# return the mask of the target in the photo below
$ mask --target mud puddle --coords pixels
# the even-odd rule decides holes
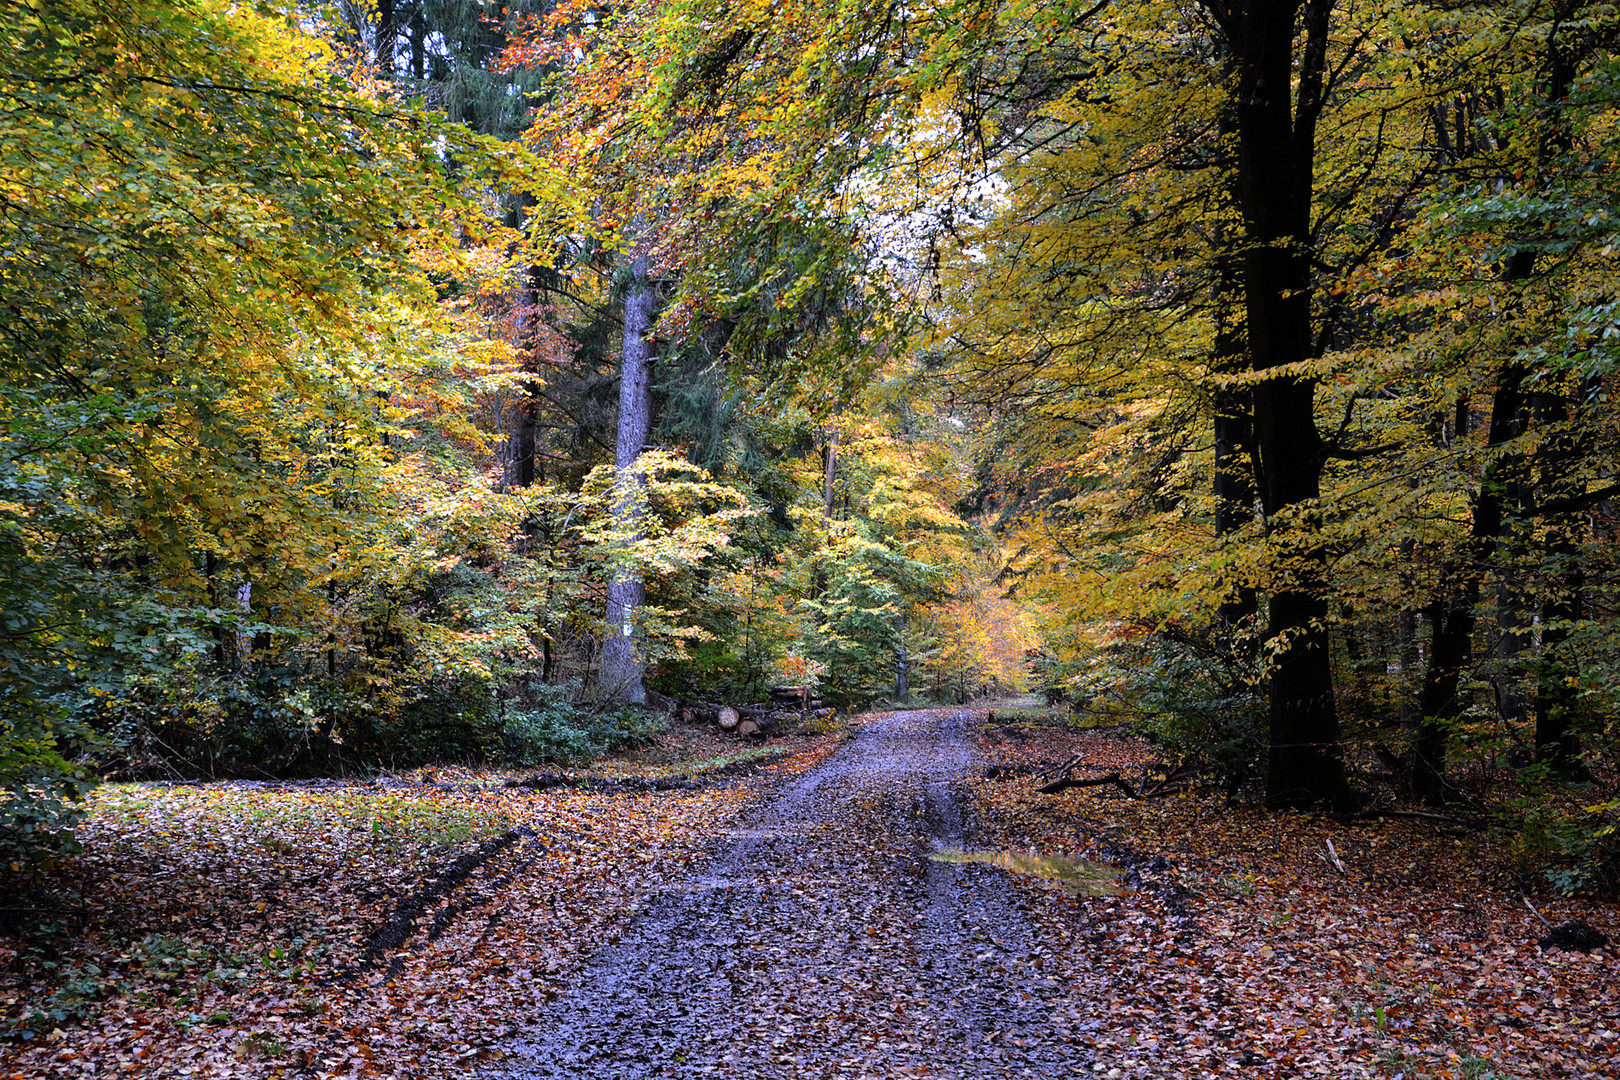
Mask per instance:
[[[968,850],[948,847],[928,856],[932,861],[955,864],[976,863],[996,866],[1011,873],[1035,879],[1037,884],[1073,895],[1096,896],[1117,896],[1123,894],[1119,870],[1107,864],[1032,852]]]

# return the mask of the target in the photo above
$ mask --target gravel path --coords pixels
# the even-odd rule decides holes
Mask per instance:
[[[507,1063],[510,1080],[534,1078],[753,1077],[1053,1076],[1093,1071],[1067,1043],[1060,1020],[1063,990],[1041,970],[1031,931],[1003,871],[987,865],[932,862],[930,852],[966,842],[956,783],[976,770],[966,728],[973,714],[959,709],[897,712],[866,728],[820,767],[791,783],[721,844],[706,870],[655,894],[624,934],[589,965],[576,989],[549,1005]]]

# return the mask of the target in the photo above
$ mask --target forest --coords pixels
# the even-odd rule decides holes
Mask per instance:
[[[1074,757],[1007,759],[1072,800],[1184,795],[1218,831],[1398,822],[1477,835],[1512,902],[1610,902],[1620,891],[1620,385],[1620,13],[1592,0],[621,0],[15,0],[0,6],[0,890],[3,928],[56,912],[69,938],[98,839],[185,792],[471,774],[571,779],[737,706],[802,701],[785,731],[703,745],[727,769],[801,732],[809,770],[879,710],[976,708],[1054,726]],[[519,836],[526,812],[479,803],[429,823],[456,843]],[[735,810],[715,803],[612,827],[693,838]],[[0,1038],[26,1041],[83,1018],[59,1004],[7,1021]],[[1090,731],[1122,731],[1140,750],[1114,761]]]

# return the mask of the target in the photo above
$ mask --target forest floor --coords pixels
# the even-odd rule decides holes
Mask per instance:
[[[67,881],[78,896],[61,914],[37,913],[27,933],[0,932],[0,1077],[452,1075],[467,1072],[508,1042],[540,1003],[563,992],[595,949],[618,934],[650,892],[702,863],[708,847],[781,778],[803,774],[837,748],[837,736],[789,737],[758,745],[710,730],[682,726],[640,750],[567,771],[418,770],[373,781],[108,785],[97,791]]]
[[[1420,820],[1338,820],[1225,807],[1218,794],[1133,800],[1112,785],[1039,795],[1038,778],[1077,754],[1076,775],[1141,775],[1152,749],[1119,733],[985,720],[984,710],[919,710],[860,718],[852,738],[786,738],[756,745],[684,727],[641,752],[566,776],[439,770],[366,783],[118,785],[100,791],[78,862],[84,908],[61,915],[64,934],[0,939],[0,1076],[480,1076],[486,1078],[693,1076],[840,1077],[966,1076],[1507,1078],[1620,1076],[1620,962],[1612,949],[1566,953],[1538,948],[1543,926],[1503,875],[1504,843],[1490,835]],[[1617,936],[1620,905],[1535,898],[1550,922],[1580,917]]]

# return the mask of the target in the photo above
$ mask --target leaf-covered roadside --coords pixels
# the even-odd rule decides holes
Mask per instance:
[[[97,794],[78,867],[87,876],[87,931],[56,953],[60,941],[0,939],[0,1019],[14,1034],[0,1049],[0,1076],[172,1075],[435,1076],[486,1054],[559,990],[584,956],[615,934],[647,893],[683,871],[775,777],[807,770],[832,750],[836,739],[799,740],[779,754],[711,756],[697,763],[700,775],[752,763],[754,772],[689,790],[636,794],[562,788],[541,791],[505,785],[508,775],[454,771],[370,784],[114,787]],[[680,766],[652,761],[610,771],[654,778]]]
[[[1471,1078],[1593,1077],[1620,1074],[1620,966],[1613,947],[1588,954],[1542,950],[1536,941],[1547,932],[1517,892],[1505,839],[1416,820],[1339,821],[1224,807],[1218,795],[1130,800],[1111,785],[1042,796],[1032,776],[1000,774],[971,784],[984,844],[1107,860],[1120,868],[1129,887],[1122,897],[1071,897],[1026,885],[1030,914],[1070,987],[1071,1023],[1079,1042],[1111,1064],[1108,1077],[1213,1076]],[[986,732],[984,754],[1014,772],[1082,753],[1084,774],[1139,773],[1155,754],[1145,743],[1102,733]],[[1536,897],[1533,904],[1554,924],[1581,917],[1613,937],[1620,928],[1620,904]],[[1330,865],[1329,840],[1346,873]]]

